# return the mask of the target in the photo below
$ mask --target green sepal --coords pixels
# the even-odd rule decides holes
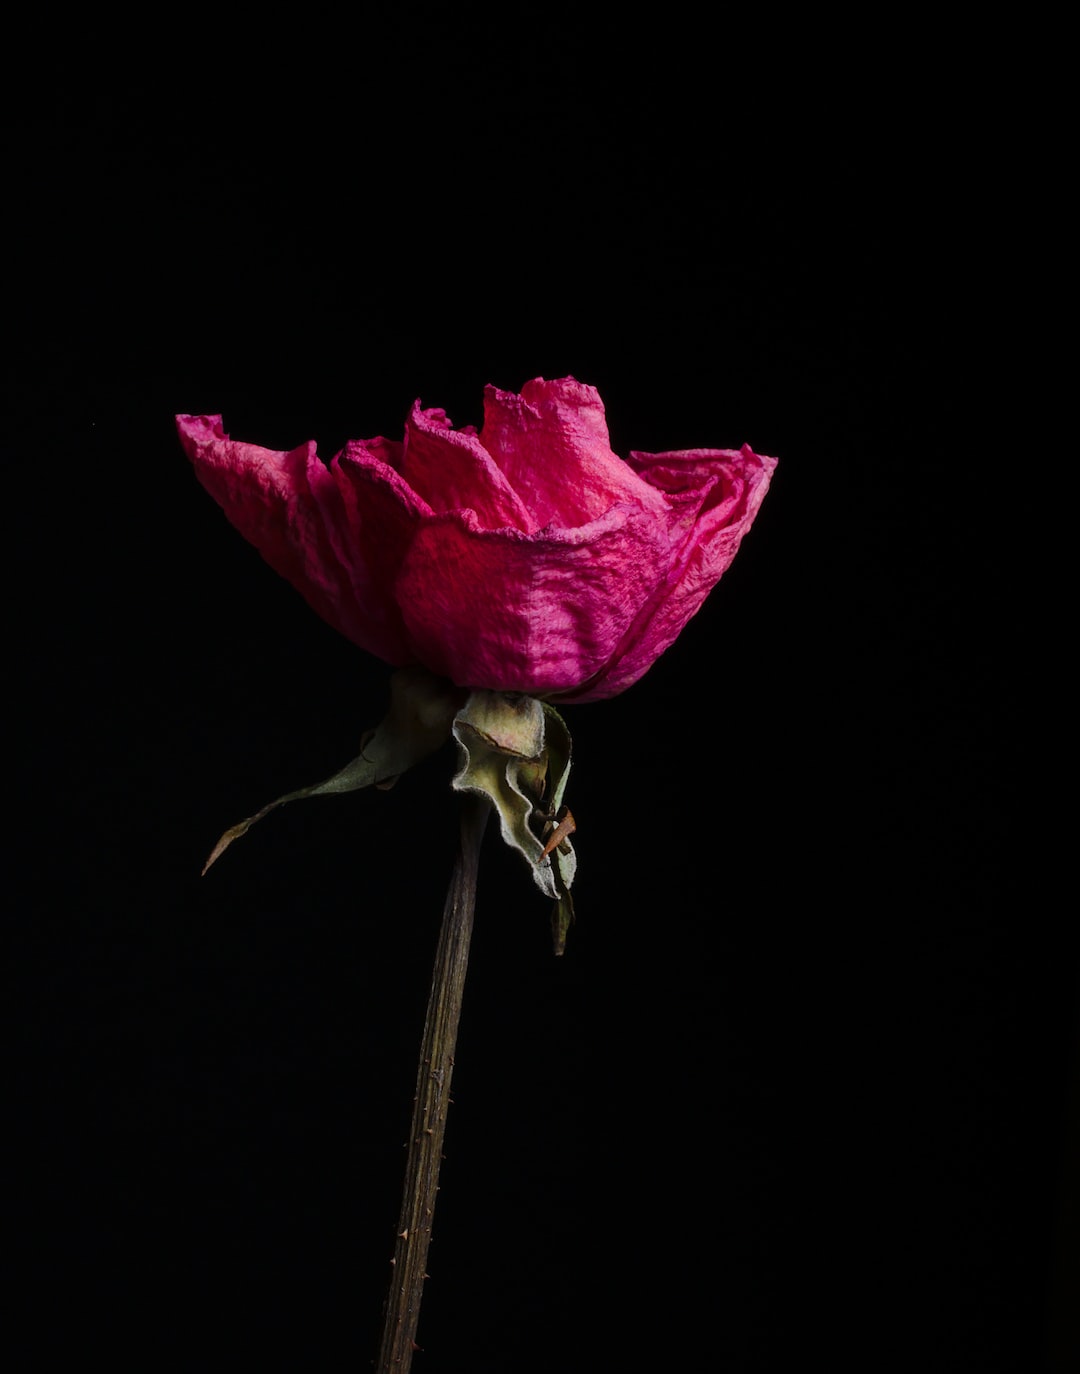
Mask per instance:
[[[562,954],[574,911],[570,892],[578,862],[569,838],[575,827],[563,801],[571,764],[571,739],[564,720],[552,706],[529,696],[491,691],[465,692],[420,668],[405,668],[391,675],[391,706],[384,720],[362,740],[360,755],[324,781],[286,793],[223,833],[202,869],[204,875],[228,847],[273,810],[296,799],[356,791],[367,787],[390,788],[401,774],[436,750],[453,734],[459,748],[459,768],[451,782],[455,790],[482,794],[494,804],[504,841],[526,858],[538,888],[554,901],[551,920],[555,954]]]
[[[557,956],[564,955],[567,933],[575,918],[573,902],[570,892],[566,890],[553,905],[551,916],[552,936],[554,952]]]
[[[479,792],[490,799],[498,815],[503,840],[525,858],[540,889],[556,903],[552,920],[555,951],[561,954],[573,912],[569,891],[576,872],[576,855],[567,837],[548,853],[543,852],[559,818],[571,762],[571,741],[565,722],[554,708],[532,697],[488,691],[475,691],[454,719],[452,731],[459,746],[459,770],[451,783],[456,790]]]
[[[292,801],[313,796],[338,794],[373,787],[390,788],[399,776],[441,746],[449,737],[453,718],[461,703],[462,693],[422,668],[410,667],[395,672],[390,678],[391,704],[386,717],[363,741],[360,755],[330,777],[321,782],[286,793],[225,832],[215,846],[202,870],[204,874],[231,843],[246,833],[253,825],[278,807]]]

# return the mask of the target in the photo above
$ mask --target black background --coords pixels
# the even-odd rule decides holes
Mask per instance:
[[[448,752],[387,792],[312,801],[275,814],[200,879],[201,862],[222,829],[282,792],[335,771],[385,709],[388,671],[336,635],[241,540],[197,483],[174,438],[173,413],[222,412],[230,434],[274,448],[399,432],[413,397],[478,424],[484,387],[573,374],[601,391],[616,452],[749,444],[781,459],[772,490],[734,565],[672,649],[622,698],[565,711],[574,737],[578,920],[561,961],[551,956],[546,905],[515,858],[488,835],[417,1370],[647,1369],[787,1370],[812,1357],[834,1369],[1015,1370],[1038,1367],[1050,1332],[1064,1361],[1070,1256],[1052,1267],[1068,1219],[1065,1138],[1076,980],[1056,908],[1006,887],[1013,828],[996,622],[1008,597],[981,538],[1003,474],[968,434],[986,294],[972,250],[992,216],[994,126],[925,54],[903,82],[822,57],[779,80],[769,42],[701,32],[678,11],[617,34],[556,11],[524,28],[464,8],[319,31],[252,29],[235,45],[194,27],[132,57],[95,31],[81,53],[35,65],[6,122],[17,246],[7,268],[15,367],[7,464],[20,708],[13,713],[14,791],[7,1135],[17,1148],[6,1191],[13,1367],[94,1353],[118,1369],[369,1368],[377,1347],[427,980],[456,834]],[[932,91],[935,120],[911,114]]]

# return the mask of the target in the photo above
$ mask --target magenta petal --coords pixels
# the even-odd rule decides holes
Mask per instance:
[[[729,567],[766,494],[776,460],[745,447],[740,450],[700,450],[652,455],[632,452],[631,461],[644,476],[657,479],[668,489],[694,490],[705,480],[707,496],[673,557],[666,578],[656,586],[598,679],[571,695],[574,701],[598,700],[618,694],[638,680],[676,638]]]
[[[617,504],[625,502],[663,517],[664,503],[657,493],[611,450],[603,404],[595,389],[568,378],[557,381],[534,380],[525,385],[520,396],[489,386],[485,392],[485,416],[480,438],[531,513],[537,529],[552,524],[573,529],[597,519]]]
[[[353,571],[356,599],[364,608],[369,627],[378,627],[386,644],[380,656],[397,667],[421,661],[412,649],[397,593],[399,570],[421,523],[434,517],[431,508],[419,498],[402,476],[386,462],[385,441],[350,442],[331,464],[340,518],[332,525],[339,534],[342,555],[347,558]]]
[[[437,517],[421,525],[399,576],[398,594],[417,656],[427,667],[459,684],[545,696],[574,690],[603,670],[616,646],[627,634],[668,562],[669,547],[666,529],[641,511],[622,505],[591,525],[572,531],[549,530],[530,538],[511,531],[484,532],[460,515]]]
[[[179,437],[201,483],[221,506],[232,524],[256,547],[273,569],[288,580],[321,617],[362,647],[389,662],[403,662],[405,650],[400,614],[393,600],[378,600],[382,589],[365,579],[363,563],[348,544],[345,520],[334,477],[318,457],[312,441],[286,453],[232,440],[224,431],[221,416],[176,416]]]
[[[435,512],[473,510],[481,529],[495,529],[509,527],[529,532],[537,526],[509,481],[473,432],[452,430],[443,410],[423,410],[417,400],[407,421],[405,448],[401,471],[404,478]]]

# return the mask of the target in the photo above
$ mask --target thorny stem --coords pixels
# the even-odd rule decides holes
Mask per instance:
[[[414,1349],[436,1196],[475,905],[479,850],[491,807],[486,797],[465,793],[462,801],[459,851],[447,894],[434,966],[420,1054],[400,1216],[392,1263],[393,1271],[384,1311],[384,1325],[376,1374],[408,1374]]]

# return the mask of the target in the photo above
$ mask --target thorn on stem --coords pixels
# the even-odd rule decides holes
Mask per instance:
[[[548,857],[563,841],[576,831],[576,824],[572,812],[565,806],[558,815],[557,822],[546,843],[541,855],[541,859]]]

